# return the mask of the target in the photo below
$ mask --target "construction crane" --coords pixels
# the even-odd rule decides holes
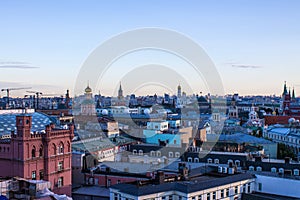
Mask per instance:
[[[35,98],[36,97],[34,101],[34,108],[37,109],[39,108],[39,97],[44,93],[37,91],[26,91],[27,93],[31,93],[35,94]]]
[[[6,108],[9,108],[10,104],[10,99],[9,101],[10,97],[10,91],[13,90],[20,90],[27,89],[31,89],[31,87],[23,87],[21,88],[4,88],[0,90],[2,91],[6,91],[7,93],[7,103]]]

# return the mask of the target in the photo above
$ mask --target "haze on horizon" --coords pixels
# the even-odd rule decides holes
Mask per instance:
[[[241,2],[236,0],[213,1],[189,1],[189,3],[180,1],[165,2],[156,0],[150,2],[133,0],[125,2],[120,0],[115,0],[107,2],[96,1],[80,2],[55,0],[50,2],[28,1],[0,1],[0,23],[1,31],[0,44],[0,88],[23,87],[32,87],[32,90],[41,91],[48,94],[64,94],[69,88],[72,96],[75,82],[81,67],[85,60],[94,49],[108,39],[117,34],[134,29],[146,27],[155,27],[177,31],[191,38],[203,48],[214,63],[221,77],[223,83],[225,94],[239,93],[241,95],[281,95],[284,81],[286,81],[289,87],[295,87],[296,95],[300,92],[299,71],[300,61],[298,57],[300,50],[300,15],[299,10],[300,2],[296,0],[278,1],[267,0],[263,1],[254,0]],[[93,85],[92,88],[95,95],[100,90],[102,95],[111,95],[115,92],[122,77],[113,76],[127,67],[136,66],[134,60],[140,57],[133,55],[130,61],[125,59],[119,63],[110,78],[114,80],[114,84]],[[203,80],[188,80],[194,92],[206,94],[208,90],[203,84]],[[162,63],[170,67],[176,67],[177,61],[167,55],[158,56],[154,58],[162,58]],[[157,93],[162,95],[165,90],[151,91],[155,89],[140,90],[137,95],[153,94]],[[10,95],[22,97],[26,94],[26,90],[13,91]],[[184,80],[174,80],[174,86],[165,93],[176,92],[176,86]],[[127,90],[125,81],[122,85],[126,95],[132,92]],[[139,65],[154,64],[145,60]],[[145,53],[151,62],[153,57]],[[0,96],[6,96],[6,92],[2,92]],[[155,64],[161,64],[156,60]],[[83,85],[83,89],[87,86]]]

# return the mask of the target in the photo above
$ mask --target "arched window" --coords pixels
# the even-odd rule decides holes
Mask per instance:
[[[229,159],[228,162],[228,166],[231,162],[233,165],[233,160]]]
[[[161,157],[161,152],[159,151],[157,151],[156,155],[157,153],[157,157]]]
[[[193,158],[192,157],[188,157],[188,162],[192,162]]]
[[[294,174],[295,176],[299,176],[299,169],[294,169]]]
[[[214,163],[217,164],[219,164],[219,159],[214,159]]]
[[[151,157],[155,157],[155,151],[150,151],[150,155]]]
[[[67,148],[68,152],[71,152],[70,146],[70,142],[67,142]]]
[[[283,168],[279,168],[279,173],[283,174],[284,173],[284,169]]]
[[[169,157],[172,158],[173,158],[173,152],[169,152]]]
[[[240,160],[235,160],[235,164],[238,168],[240,165]]]
[[[31,152],[31,157],[34,158],[36,157],[36,149],[34,145]]]
[[[262,171],[262,167],[258,166],[257,168],[256,166],[256,171]]]
[[[61,154],[65,153],[64,152],[64,146],[62,142],[59,144],[59,146],[58,153]]]
[[[175,152],[175,157],[178,158],[180,157],[180,153],[179,152]]]
[[[40,146],[39,153],[39,157],[42,157],[43,155],[43,146]]]
[[[212,163],[212,159],[210,158],[208,158],[207,161],[207,163]]]
[[[254,167],[253,166],[249,166],[249,171],[254,171]]]
[[[137,150],[135,148],[133,151],[133,155],[136,155],[137,154]]]
[[[52,154],[55,155],[56,155],[56,149],[57,151],[56,146],[54,143],[52,146]]]
[[[199,158],[194,158],[194,162],[197,163],[199,163]]]
[[[139,150],[139,155],[142,156],[143,154],[143,150]]]
[[[277,169],[274,167],[272,167],[271,170],[272,173],[276,173]]]

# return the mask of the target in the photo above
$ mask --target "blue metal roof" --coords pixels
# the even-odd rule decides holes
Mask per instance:
[[[227,135],[223,134],[217,136],[219,136],[219,141],[225,141],[239,143],[244,143],[257,144],[274,144],[274,142],[267,140],[263,138],[260,138],[246,134],[242,133],[234,133],[236,134]],[[208,134],[207,136],[207,140],[211,139],[211,135],[213,137],[216,135],[214,134]]]
[[[0,135],[6,135],[12,133],[10,132],[16,130],[16,116],[21,115],[19,114],[1,114],[0,117]],[[42,113],[35,112],[33,113],[29,113],[25,115],[33,116],[32,117],[32,126],[31,131],[33,132],[38,131],[38,132],[45,129],[45,126],[51,123],[56,122],[48,116]]]
[[[273,128],[270,130],[267,131],[270,132],[282,135],[288,135],[290,132],[290,128]]]

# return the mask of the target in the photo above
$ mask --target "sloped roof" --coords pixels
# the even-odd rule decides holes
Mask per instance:
[[[32,126],[31,131],[33,132],[38,131],[38,132],[45,129],[45,126],[51,123],[55,123],[54,119],[42,113],[36,112],[31,113],[25,114],[32,117]],[[0,135],[12,134],[11,133],[11,131],[15,131],[16,129],[16,116],[21,115],[19,114],[0,114]]]
[[[255,178],[255,176],[251,174],[245,173],[243,174],[238,174],[220,178],[214,178],[202,180],[200,179],[196,179],[192,181],[172,182],[165,183],[157,185],[151,185],[139,186],[132,184],[120,184],[114,185],[110,188],[119,190],[120,192],[136,196],[142,196],[151,194],[156,193],[171,191],[177,191],[185,193],[190,193],[199,191],[228,184],[244,180],[251,179]]]

